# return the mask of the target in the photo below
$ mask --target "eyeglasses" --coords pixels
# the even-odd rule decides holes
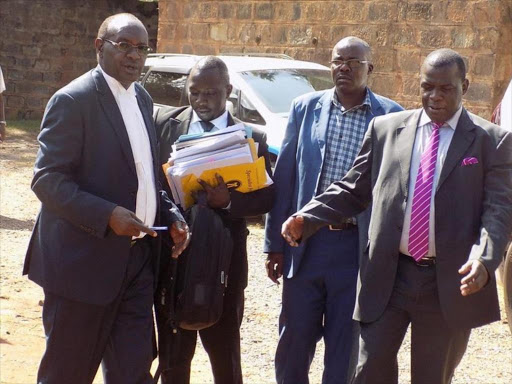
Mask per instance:
[[[330,64],[335,67],[340,67],[344,65],[345,64],[351,69],[356,69],[362,66],[363,64],[370,63],[370,62],[366,60],[354,59],[351,59],[347,60],[334,60],[330,61]]]
[[[152,48],[146,45],[140,45],[136,46],[126,42],[116,42],[106,39],[102,39],[105,41],[110,43],[114,46],[120,51],[125,53],[129,52],[133,49],[135,49],[139,55],[146,55],[152,52]]]

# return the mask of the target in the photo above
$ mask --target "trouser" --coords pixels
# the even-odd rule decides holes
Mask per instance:
[[[438,297],[435,266],[426,267],[418,266],[409,256],[400,256],[396,280],[390,301],[381,317],[372,323],[361,323],[359,359],[354,384],[398,384],[398,370],[397,355],[409,325],[411,323],[411,384],[449,384],[452,380],[455,369],[464,355],[470,335],[470,329],[454,329],[449,327],[442,315]]]
[[[150,371],[154,349],[154,332],[152,311],[153,299],[153,271],[149,244],[141,239],[132,247],[125,277],[118,297],[111,304],[101,306],[70,300],[46,291],[43,309],[43,322],[46,338],[46,348],[39,368],[37,382],[41,384],[91,384],[101,362],[105,384],[148,384],[152,382]]]
[[[190,377],[191,363],[194,355],[197,339],[197,333],[199,333],[202,343],[210,359],[215,384],[242,384],[242,377],[240,347],[240,327],[242,322],[244,307],[244,288],[227,286],[223,303],[223,312],[219,321],[212,326],[199,331],[192,331],[179,328],[174,334],[169,326],[165,324],[165,315],[160,316],[157,312],[157,317],[159,340],[159,362],[162,373],[162,384],[190,384]]]
[[[277,384],[309,384],[308,373],[314,355],[317,343],[323,336],[325,345],[324,368],[322,384],[345,384],[350,373],[350,362],[357,357],[357,324],[352,319],[355,302],[358,267],[358,232],[357,228],[340,231],[331,231],[327,228],[323,228],[308,240],[307,247],[298,272],[290,279],[285,278],[283,284],[283,292],[282,309],[279,321],[280,335],[275,360]]]

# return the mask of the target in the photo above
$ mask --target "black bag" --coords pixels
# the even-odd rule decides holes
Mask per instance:
[[[166,324],[170,325],[170,330],[176,332],[178,327],[187,330],[200,330],[211,326],[219,320],[222,314],[224,292],[228,283],[228,274],[233,246],[231,235],[221,216],[202,202],[194,205],[185,214],[192,236],[189,246],[177,260],[171,260],[167,269],[162,277],[156,303],[157,311],[167,319]]]

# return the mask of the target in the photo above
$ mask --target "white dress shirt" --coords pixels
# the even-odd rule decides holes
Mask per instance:
[[[123,119],[125,125],[134,159],[138,182],[138,187],[136,199],[136,208],[135,215],[147,226],[153,226],[155,220],[157,208],[157,196],[154,177],[153,160],[148,133],[141,111],[137,102],[134,83],[127,89],[118,81],[106,73],[98,66],[115,98]],[[146,234],[142,232],[137,238],[143,238]]]
[[[0,94],[4,92],[6,89],[6,88],[3,75],[1,68],[0,66]]]
[[[431,118],[422,110],[416,133],[415,141],[411,159],[409,185],[409,190],[400,244],[400,253],[410,255],[408,247],[412,204],[416,180],[422,153],[425,149],[432,132]],[[461,106],[454,115],[447,121],[443,125],[439,131],[439,145],[432,189],[429,219],[429,248],[426,256],[436,256],[435,243],[435,213],[434,198],[439,178],[446,156],[449,147],[463,108]]]
[[[225,129],[228,125],[228,111],[225,109],[224,113],[215,119],[210,121],[214,126],[210,132],[220,131],[218,130]],[[196,134],[203,133],[204,131],[200,123],[201,120],[194,110],[193,112],[191,121],[189,127],[188,134]]]

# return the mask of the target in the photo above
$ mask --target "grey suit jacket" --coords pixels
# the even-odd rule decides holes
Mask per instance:
[[[500,319],[494,272],[501,259],[512,228],[512,133],[463,110],[448,151],[435,194],[436,267],[438,291],[442,313],[451,326],[463,328],[475,327]],[[352,168],[342,180],[333,184],[320,196],[314,199],[297,213],[306,217],[304,237],[306,238],[320,226],[339,221],[340,216],[349,217],[361,211],[372,201],[372,212],[369,230],[369,239],[360,268],[357,300],[354,319],[364,322],[372,322],[382,314],[389,301],[396,275],[400,241],[406,206],[411,156],[421,110],[413,110],[375,118],[370,125],[361,150]],[[490,281],[480,292],[466,297],[461,296],[459,268],[469,259],[479,259],[490,272]],[[465,166],[462,162],[465,157],[476,157],[479,163]]]
[[[101,72],[94,68],[57,92],[48,103],[43,120],[39,137],[40,147],[36,160],[32,189],[42,203],[30,241],[25,261],[24,274],[50,292],[74,300],[101,305],[109,303],[117,296],[123,280],[130,252],[130,236],[116,236],[109,228],[108,223],[113,209],[118,205],[135,212],[138,181],[128,135],[118,106]],[[158,192],[157,155],[157,142],[152,117],[152,99],[139,84],[135,84],[137,100],[146,125],[154,161],[154,173]],[[156,218],[168,224],[182,217],[177,210],[169,211],[174,205],[161,194],[159,207],[163,217]],[[154,248],[158,257],[158,242]]]

